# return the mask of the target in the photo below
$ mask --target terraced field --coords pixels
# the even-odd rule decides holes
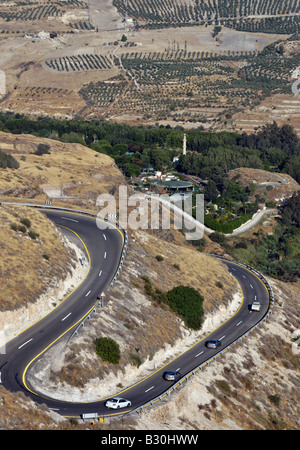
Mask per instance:
[[[265,99],[255,110],[241,113],[234,116],[234,122],[237,130],[242,129],[247,132],[251,132],[257,129],[263,123],[267,120],[271,122],[275,121],[281,125],[285,123],[292,125],[296,132],[300,135],[300,97],[291,94],[282,95],[278,94]]]
[[[168,0],[143,2],[139,0],[116,0],[108,2],[103,0],[33,0],[26,2],[7,0],[0,9],[0,66],[6,77],[6,89],[0,98],[0,110],[9,113],[17,113],[37,117],[101,119],[138,124],[161,124],[175,126],[223,129],[251,130],[273,119],[294,124],[298,131],[298,99],[291,94],[292,74],[300,64],[300,49],[298,33],[299,7],[297,0],[251,0],[226,2],[219,0]]]
[[[171,121],[172,125],[183,124],[190,127],[198,126],[229,129],[239,128],[252,130],[266,121],[266,112],[272,112],[270,119],[279,117],[281,122],[287,120],[294,120],[289,112],[294,113],[288,99],[293,96],[291,89],[291,71],[300,61],[296,50],[280,55],[281,44],[273,43],[259,53],[255,50],[243,51],[228,50],[224,52],[191,51],[174,44],[162,52],[125,51],[125,47],[118,51],[119,59],[115,58],[115,64],[122,74],[108,83],[103,81],[89,84],[80,91],[89,104],[86,115],[109,114],[117,119],[123,116],[134,122],[143,121]],[[268,97],[287,95],[285,104],[281,107],[282,113],[278,114],[272,103],[260,106]],[[257,120],[249,117],[258,113]],[[227,45],[232,41],[228,40]]]
[[[173,1],[167,0],[163,0],[159,2],[152,0],[145,2],[141,0],[132,0],[128,3],[127,0],[114,0],[113,3],[123,16],[128,15],[138,21],[145,26],[155,27],[167,26],[194,24],[205,24],[213,21],[220,24],[244,31],[268,32],[293,33],[297,31],[299,24],[299,3],[295,0],[242,0],[233,0],[229,2],[225,2],[222,0],[177,0]]]

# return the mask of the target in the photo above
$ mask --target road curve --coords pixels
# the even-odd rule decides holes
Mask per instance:
[[[218,339],[222,342],[221,350],[225,349],[263,319],[270,307],[268,290],[262,280],[251,271],[235,262],[225,261],[229,271],[237,280],[243,296],[243,300],[239,308],[233,316],[203,339],[196,343],[188,350],[163,366],[144,379],[116,394],[120,395],[131,401],[131,407],[120,411],[108,410],[104,405],[104,399],[91,402],[78,403],[58,400],[45,396],[42,392],[38,392],[30,384],[27,376],[36,361],[54,344],[63,337],[69,336],[80,322],[97,304],[97,296],[108,287],[117,270],[124,242],[123,233],[112,225],[104,231],[98,228],[94,217],[64,211],[42,210],[46,215],[59,226],[64,233],[76,236],[89,262],[89,269],[85,278],[75,290],[70,294],[50,313],[10,341],[6,343],[6,353],[0,355],[0,379],[3,386],[13,392],[22,391],[38,403],[43,403],[64,417],[77,417],[89,413],[96,413],[100,416],[122,414],[139,408],[164,394],[167,389],[172,388],[172,383],[165,381],[162,377],[164,371],[179,369],[183,378],[193,370],[213,358],[220,352],[220,348],[215,350],[206,348],[205,343],[207,339]],[[250,312],[249,305],[255,298],[263,304],[260,312]]]

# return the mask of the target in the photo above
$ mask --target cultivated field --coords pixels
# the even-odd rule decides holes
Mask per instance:
[[[6,92],[0,99],[0,111],[17,113],[37,118],[51,117],[69,119],[79,116],[86,119],[107,120],[137,124],[163,124],[221,129],[253,130],[258,126],[275,118],[280,123],[289,122],[299,131],[296,100],[291,92],[292,74],[299,65],[299,42],[296,31],[299,15],[297,3],[293,0],[286,2],[231,2],[226,8],[223,2],[193,1],[188,4],[183,0],[167,3],[149,2],[145,5],[137,0],[129,3],[126,16],[124,0],[117,0],[112,3],[93,1],[74,0],[56,1],[33,0],[29,4],[5,2],[0,14],[0,67],[6,75]],[[286,101],[293,100],[295,111],[281,103],[282,95]]]

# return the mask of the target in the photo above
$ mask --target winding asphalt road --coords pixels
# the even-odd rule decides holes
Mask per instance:
[[[78,417],[83,414],[96,413],[100,416],[120,414],[136,409],[150,402],[178,383],[166,382],[162,377],[164,370],[180,370],[183,378],[198,366],[213,358],[259,322],[266,314],[269,308],[269,296],[266,286],[253,272],[233,262],[226,261],[229,271],[236,279],[243,295],[243,301],[237,312],[229,319],[205,338],[196,343],[188,350],[144,379],[116,394],[126,398],[132,402],[131,407],[119,411],[109,410],[103,405],[106,398],[92,402],[74,403],[50,398],[39,392],[28,381],[28,373],[34,369],[34,363],[53,345],[63,337],[68,337],[80,322],[97,304],[97,298],[109,285],[117,269],[124,242],[123,232],[111,225],[104,231],[97,227],[95,218],[89,216],[62,211],[42,210],[65,234],[71,234],[78,239],[89,263],[89,269],[85,278],[75,290],[47,315],[13,339],[6,343],[5,353],[0,355],[0,381],[5,388],[13,392],[22,391],[36,402],[43,403],[64,417]],[[206,339],[219,339],[223,345],[218,349],[208,349],[205,345]],[[257,298],[262,304],[261,312],[251,312],[248,305]]]

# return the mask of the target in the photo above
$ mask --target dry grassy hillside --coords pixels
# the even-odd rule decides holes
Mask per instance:
[[[287,123],[294,127],[295,132],[299,135],[300,129],[300,104],[299,95],[294,95],[292,92],[287,94],[275,94],[268,97],[255,107],[251,109],[247,109],[246,111],[239,112],[234,115],[231,123],[228,128],[231,130],[242,130],[247,133],[253,132],[266,123],[266,118],[269,123],[276,121],[280,126]]]
[[[79,144],[67,144],[54,140],[37,138],[31,135],[14,135],[7,133],[0,133],[0,151],[13,155],[20,165],[19,169],[0,169],[0,195],[2,200],[10,200],[15,197],[42,203],[46,200],[51,200],[57,204],[83,205],[92,209],[99,194],[110,192],[119,184],[123,182],[123,178],[120,172],[110,157],[96,152]],[[49,148],[49,153],[37,155],[36,152],[40,143],[46,144]]]
[[[26,207],[1,205],[0,210],[1,237],[0,244],[1,249],[0,270],[1,274],[0,293],[0,311],[16,310],[22,306],[34,302],[39,295],[49,287],[55,285],[58,279],[65,278],[75,265],[76,253],[68,248],[59,231],[48,220],[42,213]],[[56,258],[58,253],[61,258]]]

